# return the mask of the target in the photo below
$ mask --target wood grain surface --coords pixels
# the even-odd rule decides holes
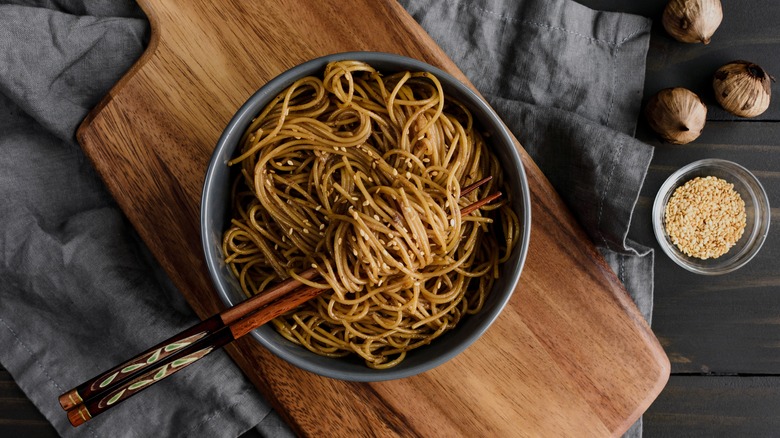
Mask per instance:
[[[701,277],[680,269],[658,250],[656,258],[656,290],[653,326],[670,357],[673,373],[713,376],[724,375],[780,374],[780,210],[780,117],[780,86],[773,84],[772,102],[765,113],[753,119],[741,119],[727,113],[714,102],[710,80],[713,70],[734,59],[745,59],[760,64],[776,77],[780,75],[780,58],[774,55],[780,50],[780,4],[769,0],[758,0],[749,4],[733,0],[723,0],[724,19],[709,46],[677,44],[658,26],[654,26],[648,58],[645,99],[661,88],[682,85],[701,95],[708,105],[708,119],[701,137],[691,144],[679,147],[661,143],[642,122],[636,135],[656,147],[654,158],[636,210],[630,237],[658,249],[651,231],[650,216],[652,200],[664,179],[675,170],[695,160],[712,157],[734,161],[751,170],[765,186],[771,207],[770,234],[756,258],[736,272],[716,277]],[[645,7],[653,7],[659,15],[665,0],[645,1]],[[731,415],[727,409],[722,415]]]
[[[735,274],[714,278],[697,277],[683,270],[659,253],[656,257],[655,304],[653,326],[671,359],[673,375],[666,387],[644,416],[644,437],[709,436],[773,436],[780,427],[780,419],[777,408],[780,404],[780,363],[777,359],[780,336],[780,281],[777,268],[780,244],[780,208],[773,207],[769,239],[757,257]],[[708,91],[707,71],[723,61],[740,58],[758,61],[776,76],[780,76],[780,68],[772,68],[780,59],[774,56],[780,48],[776,24],[780,19],[780,5],[771,0],[758,0],[748,3],[731,0],[722,0],[725,12],[724,22],[709,46],[676,44],[660,27],[658,20],[667,0],[576,0],[596,9],[630,12],[650,17],[655,21],[648,59],[645,99],[661,88],[685,83],[706,95]],[[732,119],[722,122],[708,121],[702,140],[687,146],[669,146],[657,141],[641,122],[637,136],[657,147],[646,185],[635,214],[631,238],[647,245],[655,246],[649,222],[650,205],[657,189],[668,174],[691,161],[716,153],[756,170],[764,182],[764,172],[780,172],[780,125],[771,122],[778,120],[780,96],[776,84],[773,101],[767,112],[754,121]],[[13,382],[9,374],[0,369],[0,436],[53,437],[58,435]],[[766,185],[772,206],[780,206],[780,186],[776,180]],[[718,52],[723,59],[707,60],[707,53]],[[710,117],[720,112],[711,108]]]
[[[554,434],[617,435],[631,425],[659,393],[668,378],[669,363],[657,341],[618,282],[533,162],[523,153],[532,192],[533,216],[531,245],[522,280],[511,303],[487,334],[460,356],[435,370],[408,379],[372,384],[357,384],[322,378],[290,366],[246,338],[229,349],[234,359],[298,432],[305,435],[411,435]],[[239,105],[262,84],[289,67],[323,54],[352,50],[374,50],[406,54],[443,68],[466,81],[462,74],[402,8],[392,0],[356,2],[347,11],[337,1],[276,2],[224,2],[150,0],[139,2],[152,22],[153,35],[147,53],[82,125],[77,137],[120,206],[200,317],[219,311],[220,305],[208,279],[201,253],[198,224],[200,193],[206,164],[220,132]]]
[[[780,428],[780,376],[673,376],[666,389],[644,417],[644,434],[645,438],[662,437],[776,437]]]
[[[0,367],[0,436],[7,437],[26,437],[33,438],[56,437],[56,432],[49,422],[44,418],[38,410],[13,381],[10,375],[4,368]]]
[[[766,188],[771,208],[771,223],[767,238],[759,254],[748,265],[730,274],[707,278],[690,273],[679,268],[658,249],[656,257],[656,271],[668,275],[656,275],[656,299],[654,327],[671,360],[674,372],[714,374],[757,373],[780,373],[780,265],[780,189],[780,124],[767,122],[731,122],[709,121],[699,139],[694,143],[681,147],[661,144],[652,138],[647,140],[657,145],[656,156],[652,163],[636,210],[637,220],[631,233],[635,239],[655,245],[649,218],[655,194],[665,179],[679,167],[702,158],[721,158],[739,163],[751,170]]]
[[[780,191],[780,119],[780,85],[773,84],[772,101],[766,113],[752,119],[742,119],[730,115],[717,105],[712,95],[711,76],[717,67],[734,59],[744,59],[760,64],[776,77],[780,77],[780,59],[775,55],[780,49],[780,4],[771,0],[757,0],[748,4],[737,0],[723,0],[724,19],[709,45],[677,43],[660,27],[660,17],[667,0],[644,0],[640,2],[624,2],[617,0],[577,0],[585,5],[599,9],[632,12],[650,17],[654,23],[647,60],[644,101],[662,88],[684,85],[700,95],[708,105],[708,120],[700,138],[688,145],[676,146],[660,142],[641,117],[636,137],[655,146],[654,158],[634,214],[630,238],[655,249],[655,306],[653,314],[653,329],[660,339],[672,362],[672,374],[712,376],[725,375],[780,375]],[[739,163],[755,173],[766,189],[771,207],[771,222],[767,240],[756,258],[738,271],[723,276],[709,277],[698,276],[680,268],[661,252],[652,233],[651,214],[652,202],[661,184],[672,172],[693,161],[710,157],[727,159]],[[663,405],[666,399],[662,397],[657,403]],[[722,415],[730,415],[727,408]]]
[[[644,417],[645,436],[686,436],[699,437],[722,436],[777,436],[780,425],[780,310],[780,154],[780,86],[773,84],[772,102],[765,113],[754,119],[741,119],[727,113],[715,103],[710,82],[712,73],[719,66],[735,59],[743,59],[758,63],[776,77],[780,77],[780,59],[776,55],[780,49],[780,4],[770,0],[747,1],[723,0],[724,19],[709,45],[680,44],[667,35],[660,25],[660,15],[667,0],[644,0],[640,2],[623,2],[616,0],[577,0],[591,7],[639,13],[655,20],[648,56],[644,99],[665,87],[684,86],[701,95],[708,105],[708,120],[701,137],[690,145],[674,146],[660,142],[641,120],[636,136],[656,147],[653,161],[637,207],[629,237],[656,249],[654,329],[672,361],[672,379]],[[661,252],[652,233],[650,214],[652,202],[660,185],[675,170],[693,161],[710,157],[724,158],[739,163],[755,173],[766,189],[772,207],[769,234],[761,251],[751,262],[736,272],[716,277],[697,276],[681,269]]]

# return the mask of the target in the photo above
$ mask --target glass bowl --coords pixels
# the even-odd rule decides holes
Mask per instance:
[[[751,172],[736,163],[720,159],[704,159],[689,164],[676,171],[663,183],[656,196],[652,211],[652,219],[654,232],[661,248],[675,263],[692,272],[704,275],[717,275],[731,272],[745,265],[758,253],[767,236],[770,222],[770,208],[767,195],[761,183]],[[734,246],[725,254],[719,257],[704,260],[687,256],[672,242],[665,229],[664,222],[664,214],[665,206],[676,189],[691,179],[706,176],[714,176],[725,180],[733,185],[735,190],[741,197],[745,204],[746,222],[744,233]]]

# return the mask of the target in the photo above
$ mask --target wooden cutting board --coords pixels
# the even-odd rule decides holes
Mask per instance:
[[[400,436],[619,435],[629,427],[653,401],[668,380],[669,364],[663,350],[622,287],[535,164],[519,146],[529,176],[533,219],[530,251],[518,289],[505,311],[481,339],[452,361],[421,375],[396,381],[366,384],[336,381],[301,371],[276,358],[247,337],[229,349],[231,356],[299,434],[318,436]],[[263,1],[140,0],[152,24],[152,37],[146,53],[84,122],[78,132],[79,141],[129,219],[196,312],[203,318],[223,308],[208,278],[199,237],[199,204],[206,165],[219,135],[236,109],[258,88],[284,70],[315,57],[336,52],[366,50],[400,53],[433,64],[466,81],[462,73],[408,14],[394,0],[339,1],[335,0]]]

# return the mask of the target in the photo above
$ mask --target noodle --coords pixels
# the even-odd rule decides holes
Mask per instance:
[[[411,349],[425,345],[456,325],[464,315],[479,312],[498,274],[498,265],[507,259],[520,233],[520,221],[504,200],[463,217],[459,210],[503,186],[503,177],[497,158],[489,151],[467,108],[450,98],[445,99],[440,81],[428,72],[402,72],[384,77],[370,66],[353,60],[328,63],[323,76],[298,79],[264,108],[243,135],[239,155],[228,164],[241,167],[233,188],[232,224],[224,234],[223,249],[226,260],[247,296],[258,293],[291,275],[307,285],[330,289],[306,304],[272,321],[276,329],[286,338],[318,354],[336,358],[356,352],[372,368],[388,368],[400,363]],[[484,186],[461,198],[460,189],[491,174],[494,178]],[[312,266],[321,274],[314,282],[295,275]],[[501,222],[500,230],[487,226],[495,220]]]

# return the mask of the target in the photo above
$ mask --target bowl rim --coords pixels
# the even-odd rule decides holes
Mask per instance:
[[[482,112],[495,128],[494,136],[500,137],[499,141],[508,144],[516,144],[512,135],[501,119],[487,102],[470,88],[445,71],[419,60],[391,53],[364,51],[349,51],[322,56],[299,64],[281,73],[259,88],[235,112],[223,131],[210,158],[203,185],[200,213],[201,241],[210,278],[222,302],[227,306],[233,306],[241,301],[233,299],[228,290],[229,286],[222,277],[216,260],[212,257],[214,246],[209,238],[207,226],[215,213],[208,208],[214,195],[214,176],[217,167],[224,164],[220,158],[225,150],[231,146],[231,140],[237,141],[243,133],[243,124],[252,119],[263,106],[296,79],[307,74],[309,70],[322,70],[328,62],[355,59],[371,64],[372,62],[403,64],[403,69],[431,72],[440,80],[445,88],[455,88],[461,94],[460,99],[475,112]],[[463,351],[481,337],[504,309],[516,290],[529,248],[531,225],[531,208],[530,191],[525,168],[517,147],[511,147],[507,152],[513,162],[511,168],[518,171],[513,177],[519,180],[521,193],[515,194],[515,203],[523,208],[520,220],[523,225],[516,252],[512,257],[516,262],[504,270],[504,275],[510,276],[507,284],[510,290],[483,318],[474,331],[454,347],[431,359],[409,367],[378,370],[365,367],[365,372],[356,373],[321,367],[301,357],[289,354],[281,347],[263,337],[259,329],[251,331],[255,340],[278,357],[298,367],[315,374],[340,380],[364,382],[392,380],[412,376],[432,369],[448,361]]]
[[[730,273],[742,267],[752,260],[759,252],[767,237],[771,220],[771,209],[766,191],[759,179],[750,170],[735,162],[718,158],[705,158],[690,163],[680,168],[667,177],[659,188],[654,200],[652,210],[652,225],[654,234],[662,251],[675,263],[685,269],[696,274],[712,276]],[[671,197],[672,190],[676,188],[675,182],[681,180],[684,175],[705,167],[717,167],[732,175],[741,178],[741,176],[735,174],[733,170],[743,172],[745,177],[755,184],[758,190],[754,191],[748,186],[752,196],[756,197],[759,205],[762,201],[767,208],[761,212],[761,217],[755,215],[755,222],[763,227],[757,227],[749,238],[754,241],[750,251],[746,256],[729,265],[716,269],[692,265],[679,255],[680,251],[674,248],[666,239],[667,234],[663,225],[665,208],[664,199],[668,193]]]

